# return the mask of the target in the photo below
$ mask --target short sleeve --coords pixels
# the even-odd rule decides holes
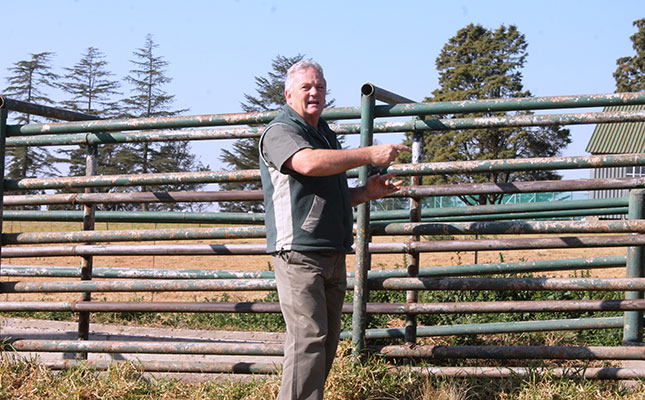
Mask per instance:
[[[299,134],[297,128],[281,123],[277,123],[270,126],[264,134],[260,144],[260,150],[265,161],[269,163],[282,172],[284,172],[284,163],[294,154],[300,150],[306,148],[312,148],[311,144]]]

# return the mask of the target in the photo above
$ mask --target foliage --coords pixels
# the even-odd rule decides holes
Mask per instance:
[[[284,84],[289,67],[303,59],[304,55],[299,54],[293,57],[278,56],[272,60],[272,71],[268,71],[268,77],[255,77],[257,96],[244,94],[245,102],[240,105],[245,112],[263,112],[280,110],[286,103],[284,92],[285,88]],[[259,161],[258,138],[236,140],[231,151],[224,148],[219,158],[231,170],[259,169]],[[262,203],[254,202],[221,202],[220,207],[223,211],[238,212],[264,212],[264,207]],[[258,182],[230,182],[218,185],[224,190],[260,190],[262,185]]]
[[[495,31],[471,24],[461,30],[445,44],[436,61],[440,87],[424,101],[433,102],[528,97],[531,93],[523,88],[521,70],[527,57],[525,37],[512,25],[508,27],[503,25]],[[550,157],[558,155],[570,143],[569,130],[554,127],[508,128],[486,128],[462,130],[434,131],[427,132],[424,137],[424,156],[426,162],[506,159],[533,157]],[[449,176],[425,177],[424,184],[452,183],[477,183],[488,182],[497,183],[524,180],[559,179],[559,175],[550,171],[514,172],[491,172],[483,174],[460,174]],[[511,112],[491,112],[454,115],[431,116],[435,118],[465,118],[519,115],[530,115],[528,111]],[[467,204],[487,204],[499,202],[501,196],[497,194],[462,197]]]
[[[164,86],[173,80],[165,74],[168,62],[154,52],[158,46],[153,40],[151,35],[147,35],[144,47],[134,50],[135,59],[131,61],[133,68],[125,79],[131,86],[130,96],[123,100],[126,105],[126,116],[133,118],[146,118],[176,116],[187,111],[186,109],[176,110],[169,109],[175,98],[164,90]],[[112,162],[117,165],[121,165],[124,170],[120,173],[140,174],[207,170],[190,150],[189,141],[178,141],[176,142],[148,142],[128,144],[119,147],[113,156]],[[204,185],[197,184],[185,184],[181,185],[168,185],[156,187],[160,191],[183,190],[195,190]],[[169,204],[151,206],[156,209],[171,209],[184,207],[191,208],[191,205],[181,206]],[[149,210],[145,202],[142,206],[144,210]],[[147,191],[148,187],[143,186],[141,191]]]
[[[616,92],[636,92],[645,90],[645,18],[634,21],[633,25],[638,28],[638,32],[630,37],[636,54],[631,57],[621,57],[616,62],[617,68],[613,75],[615,79],[617,88]]]
[[[516,400],[542,399],[595,400],[613,399],[624,400],[643,399],[642,387],[631,391],[618,381],[601,381],[561,378],[548,374],[522,376],[518,375],[503,379],[427,377],[405,367],[394,371],[379,357],[370,357],[362,363],[355,363],[349,352],[349,342],[341,342],[336,360],[332,368],[326,388],[325,398],[331,400],[358,400],[379,399],[402,400],[476,400],[493,399]],[[221,375],[203,382],[186,382],[171,378],[146,376],[140,366],[132,362],[115,363],[104,373],[83,365],[62,371],[53,371],[34,360],[28,361],[13,360],[11,356],[0,359],[0,400],[19,399],[41,400],[60,399],[94,399],[115,400],[119,399],[214,400],[267,400],[275,398],[280,384],[279,375],[257,376],[250,379],[239,380]]]
[[[54,88],[60,77],[52,71],[51,60],[54,54],[50,52],[43,52],[32,54],[30,59],[16,62],[9,70],[12,74],[7,78],[8,86],[3,90],[6,96],[17,100],[44,105],[53,105],[54,101],[48,96],[46,90]],[[39,147],[9,147],[6,152],[9,159],[6,166],[6,177],[14,178],[52,176],[60,171],[54,166],[55,158],[47,148]],[[14,117],[15,122],[25,124],[42,122],[42,120],[31,115],[19,113]],[[37,192],[29,191],[33,194]]]
[[[66,93],[71,97],[61,102],[63,108],[103,118],[118,117],[121,113],[119,109],[119,103],[111,100],[112,96],[120,94],[118,90],[121,84],[116,80],[109,79],[113,74],[107,70],[107,62],[103,53],[93,47],[89,47],[86,52],[74,66],[64,68],[67,72],[59,86]],[[65,162],[69,164],[68,176],[86,176],[86,158],[88,151],[86,144],[71,149],[67,148],[59,151],[62,156],[58,158],[57,162]],[[98,148],[97,169],[104,174],[120,173],[116,163],[112,161],[112,156],[120,145],[116,144],[105,144]],[[70,206],[50,206],[49,209],[66,208]],[[84,189],[66,189],[67,192],[81,191]],[[105,191],[110,189],[98,189]]]

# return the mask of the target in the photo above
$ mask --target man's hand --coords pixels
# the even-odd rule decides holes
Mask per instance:
[[[392,178],[396,175],[393,173],[383,175],[377,174],[368,178],[366,185],[361,187],[350,189],[350,194],[352,206],[354,206],[364,202],[378,199],[399,190],[403,183],[402,181],[393,181]]]
[[[397,144],[380,144],[367,147],[371,153],[371,163],[377,165],[387,165],[392,162],[397,158],[401,151],[410,151],[410,148],[408,146]]]

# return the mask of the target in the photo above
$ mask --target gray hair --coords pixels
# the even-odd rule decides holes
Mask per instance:
[[[293,83],[293,76],[298,72],[308,69],[313,69],[318,72],[322,76],[324,81],[324,75],[322,67],[316,62],[311,60],[303,60],[294,64],[288,69],[285,81],[285,89],[290,90]]]

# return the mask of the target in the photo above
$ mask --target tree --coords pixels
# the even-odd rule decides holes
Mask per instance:
[[[621,57],[616,62],[617,68],[613,75],[616,81],[617,92],[636,92],[645,90],[645,19],[633,21],[633,25],[638,28],[638,32],[630,37],[636,54],[631,57]]]
[[[436,61],[440,87],[433,92],[433,96],[425,99],[432,102],[524,97],[531,96],[529,91],[523,89],[521,69],[525,63],[527,44],[524,37],[515,26],[501,27],[493,31],[478,25],[471,24],[459,31],[443,48]],[[568,130],[557,127],[535,127],[531,128],[488,128],[464,130],[432,131],[425,135],[424,155],[426,162],[502,159],[557,156],[571,141]],[[559,175],[550,171],[523,172],[491,172],[487,174],[467,174],[427,177],[424,183],[454,183],[509,182],[521,180],[560,179]],[[501,195],[490,194],[462,198],[468,204],[490,204],[501,201]],[[434,118],[455,118],[531,114],[524,111],[515,113],[497,112],[436,116]]]
[[[279,110],[283,108],[286,103],[284,95],[287,71],[292,65],[304,59],[304,55],[300,54],[292,57],[278,56],[272,60],[272,71],[268,72],[268,77],[255,77],[257,96],[244,94],[245,102],[240,104],[245,112],[263,112]],[[259,169],[259,153],[258,146],[259,138],[236,140],[231,151],[224,149],[219,159],[226,164],[230,170]],[[220,207],[223,211],[240,212],[264,212],[263,204],[255,202],[221,202]],[[253,182],[249,183],[232,182],[219,185],[223,190],[254,190],[261,189],[261,184]],[[327,102],[326,107],[333,106],[334,99]]]
[[[169,63],[160,56],[156,55],[155,50],[158,46],[153,40],[151,35],[147,35],[144,47],[137,49],[134,53],[135,59],[131,61],[134,67],[125,79],[132,85],[131,96],[123,101],[127,106],[127,116],[134,118],[145,118],[174,116],[186,112],[186,109],[178,110],[170,110],[175,95],[170,95],[162,88],[173,80],[166,75],[165,69]],[[184,172],[205,169],[190,152],[187,140],[169,143],[141,143],[125,145],[114,156],[114,161],[127,169],[127,173],[145,174],[149,173]],[[171,190],[195,190],[203,185],[167,185],[162,189]],[[160,208],[169,208],[169,205],[161,205]],[[180,157],[171,160],[167,157]],[[141,189],[147,191],[146,186]]]
[[[79,62],[72,67],[65,68],[66,72],[59,87],[72,97],[60,103],[64,108],[104,118],[115,118],[122,114],[117,103],[112,100],[112,96],[121,94],[118,90],[120,86],[118,81],[109,79],[113,74],[107,70],[107,62],[104,55],[97,48],[89,47]],[[87,146],[80,146],[70,150],[60,150],[66,156],[62,161],[70,163],[69,176],[84,176],[86,172],[86,162]],[[100,146],[99,159],[99,169],[103,174],[118,173],[118,169],[112,168],[115,164],[111,159],[111,155],[115,154],[119,145],[108,144]]]
[[[31,54],[31,59],[16,62],[9,70],[12,74],[6,79],[9,85],[4,90],[4,94],[13,99],[41,105],[51,105],[55,104],[47,95],[46,90],[55,87],[59,76],[52,71],[51,58],[54,54],[50,52]],[[48,149],[39,147],[9,147],[7,151],[8,160],[6,171],[6,175],[11,178],[38,177],[51,176],[58,172],[55,166],[55,159]],[[42,122],[44,120],[28,114],[18,114],[12,119],[20,124],[26,124]]]

